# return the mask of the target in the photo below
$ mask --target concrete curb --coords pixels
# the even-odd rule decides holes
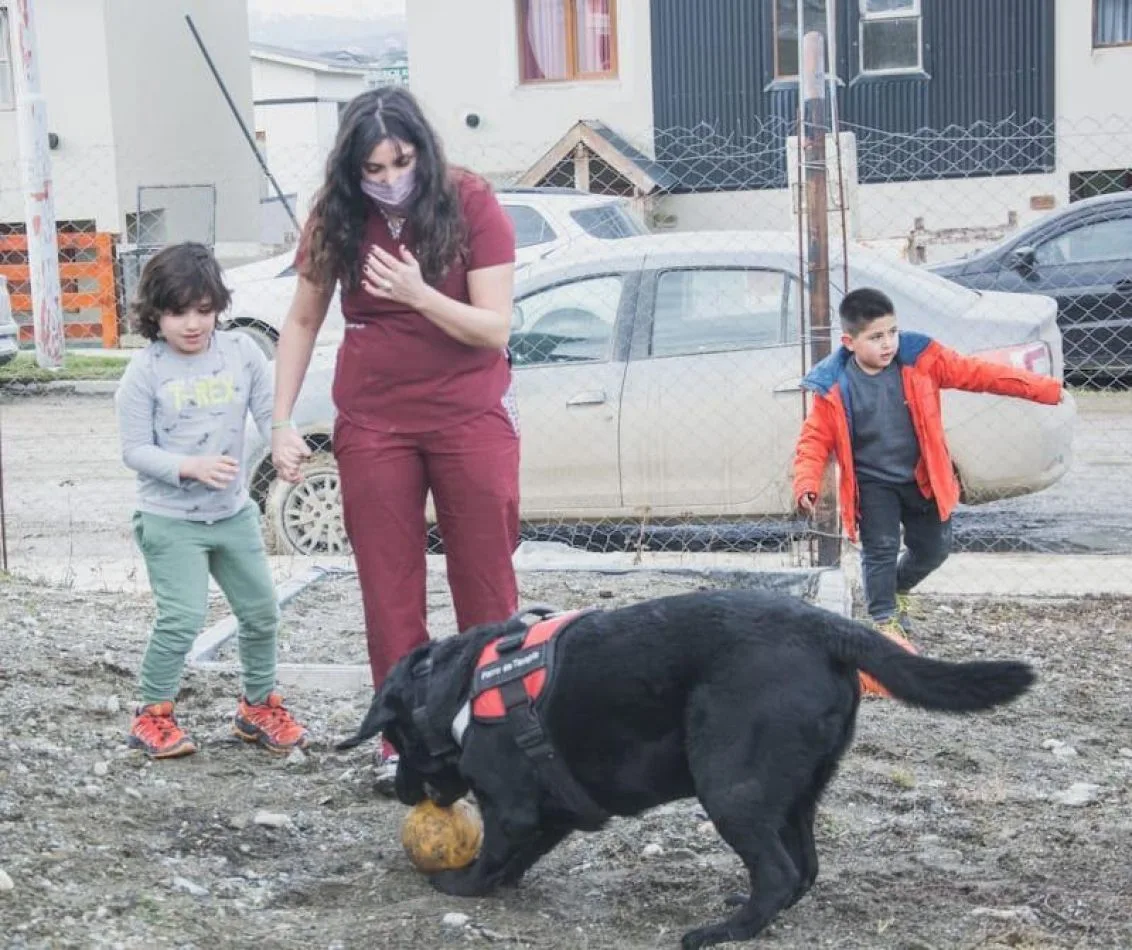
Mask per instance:
[[[53,394],[113,396],[118,386],[118,380],[54,380],[56,381],[20,383],[15,381],[0,384],[0,393],[16,396],[29,396]]]
[[[517,567],[518,573],[598,573],[605,574],[650,573],[709,577],[771,574],[782,579],[780,584],[769,585],[788,593],[816,577],[815,603],[846,616],[850,615],[851,595],[843,573],[840,569],[785,568],[773,570],[758,570],[721,566],[700,568],[687,566],[642,565],[620,562],[597,564],[580,559],[574,562],[543,566]],[[276,670],[277,681],[282,687],[299,686],[341,694],[372,688],[370,668],[365,664],[278,663]],[[238,621],[230,614],[201,633],[195,641],[187,659],[188,665],[199,670],[237,672],[238,664],[216,660],[220,647],[238,633]],[[314,566],[304,573],[288,579],[277,587],[277,602],[281,608],[307,588],[327,578],[355,573],[350,568]]]

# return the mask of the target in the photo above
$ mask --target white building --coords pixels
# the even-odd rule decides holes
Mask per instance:
[[[218,244],[218,252],[232,256],[251,251],[258,239],[256,220],[259,174],[255,159],[184,18],[189,13],[245,122],[250,126],[252,117],[246,0],[185,0],[177,4],[139,0],[38,0],[36,7],[42,88],[46,99],[49,128],[58,141],[51,154],[57,220],[94,223],[98,231],[121,235],[124,241],[156,244],[189,239]],[[6,29],[0,57],[0,222],[21,223],[24,213],[12,71],[14,29]],[[15,0],[0,0],[0,16],[9,28],[17,15]]]
[[[323,180],[326,158],[336,139],[341,111],[345,104],[367,88],[367,66],[261,44],[251,44],[252,76],[256,137],[270,170],[300,221],[304,219],[314,195]],[[265,210],[263,239],[266,244],[286,244],[295,236],[289,217],[278,205],[277,195],[265,180],[261,187]]]
[[[703,121],[718,133],[719,156],[737,148],[764,149],[747,167],[731,156],[737,174],[749,174],[751,164],[776,164],[783,181],[751,190],[735,189],[726,173],[684,176],[679,195],[659,187],[651,201],[655,223],[678,229],[792,227],[794,219],[781,134],[768,145],[743,132],[793,122],[792,98],[797,78],[782,63],[795,39],[791,0],[752,5],[742,16],[712,12],[712,26],[677,0],[413,0],[407,5],[411,87],[443,136],[451,159],[498,178],[560,184],[569,180],[571,164],[594,191],[624,173],[619,163],[598,155],[574,133],[581,119],[604,126],[628,148],[628,166],[640,165],[640,152],[679,174],[660,152],[664,137],[704,138]],[[1132,188],[1132,111],[1125,100],[1132,77],[1132,0],[1056,0],[1053,9],[1027,0],[1004,0],[978,5],[987,29],[973,27],[943,0],[839,0],[838,40],[843,94],[862,97],[860,81],[872,82],[871,128],[900,128],[911,112],[928,128],[944,129],[964,114],[963,125],[1022,126],[1013,137],[985,146],[990,162],[1012,162],[1011,150],[1025,151],[1014,167],[980,169],[975,132],[953,150],[966,151],[952,173],[940,172],[948,160],[948,143],[928,144],[939,152],[921,175],[896,167],[892,182],[863,183],[854,191],[860,206],[852,217],[861,239],[897,240],[911,249],[922,236],[942,254],[959,252],[968,239],[984,240],[1083,194],[1085,189],[1122,178]],[[996,35],[1011,46],[1001,62],[985,50],[968,63],[963,50]],[[872,46],[866,56],[866,39],[899,35],[909,40],[907,48]],[[725,21],[759,32],[743,40],[720,29]],[[875,141],[857,165],[884,161]],[[668,132],[661,101],[683,132]],[[717,128],[713,113],[729,115],[730,128]],[[931,83],[939,91],[929,100],[916,98]],[[711,148],[697,168],[710,173]],[[821,0],[806,0],[807,15],[822,6]],[[924,45],[928,18],[936,43]],[[1016,110],[1010,97],[1025,86]],[[915,167],[920,157],[911,150],[907,166]]]

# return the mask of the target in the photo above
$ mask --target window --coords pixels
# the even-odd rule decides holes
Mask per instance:
[[[597,239],[610,240],[627,238],[647,233],[643,227],[620,205],[612,204],[598,207],[579,209],[570,212],[572,218],[590,236]]]
[[[1121,218],[1094,222],[1080,226],[1037,247],[1036,258],[1038,264],[1052,265],[1085,263],[1125,259],[1132,244],[1132,218]]]
[[[517,18],[520,58],[520,81],[525,82],[556,81],[613,77],[617,73],[615,0],[517,0]]]
[[[731,270],[680,270],[663,273],[658,280],[651,352],[653,356],[675,356],[774,346],[797,338],[797,331],[789,326],[798,317],[790,312],[790,283],[784,274],[776,271],[735,269]]]
[[[1127,0],[1093,0],[1093,46],[1098,47],[1132,45],[1132,3]]]
[[[562,362],[578,362],[608,360],[611,354],[614,328],[620,303],[623,280],[622,276],[604,276],[562,284],[534,294],[517,303],[514,309],[509,347],[514,366],[523,366]]]
[[[920,71],[922,67],[922,33],[921,0],[859,0],[860,20],[859,37],[860,59],[860,72],[864,74],[881,74]]]
[[[13,64],[11,58],[11,42],[9,12],[5,6],[0,5],[0,110],[9,110],[15,107]]]
[[[795,78],[798,74],[798,36],[797,21],[799,0],[775,0],[775,78]],[[802,0],[804,21],[803,34],[815,31],[826,36],[826,0]]]
[[[550,224],[535,210],[527,206],[504,204],[504,210],[509,216],[515,229],[516,239],[516,247],[521,249],[553,241],[558,237]]]

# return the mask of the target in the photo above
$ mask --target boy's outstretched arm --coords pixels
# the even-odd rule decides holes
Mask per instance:
[[[798,507],[809,512],[813,507],[804,503],[810,495],[815,499],[820,493],[823,474],[834,445],[834,430],[830,406],[823,400],[817,399],[804,423],[796,446],[793,467],[793,498]]]
[[[1062,396],[1062,383],[1055,378],[961,354],[934,341],[926,355],[931,361],[931,370],[941,388],[946,388],[1016,397],[1051,405],[1058,403]]]

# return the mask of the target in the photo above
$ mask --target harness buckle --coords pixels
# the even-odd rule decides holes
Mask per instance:
[[[495,642],[496,651],[498,655],[503,655],[514,651],[523,646],[528,632],[526,628],[519,631],[503,636]]]

